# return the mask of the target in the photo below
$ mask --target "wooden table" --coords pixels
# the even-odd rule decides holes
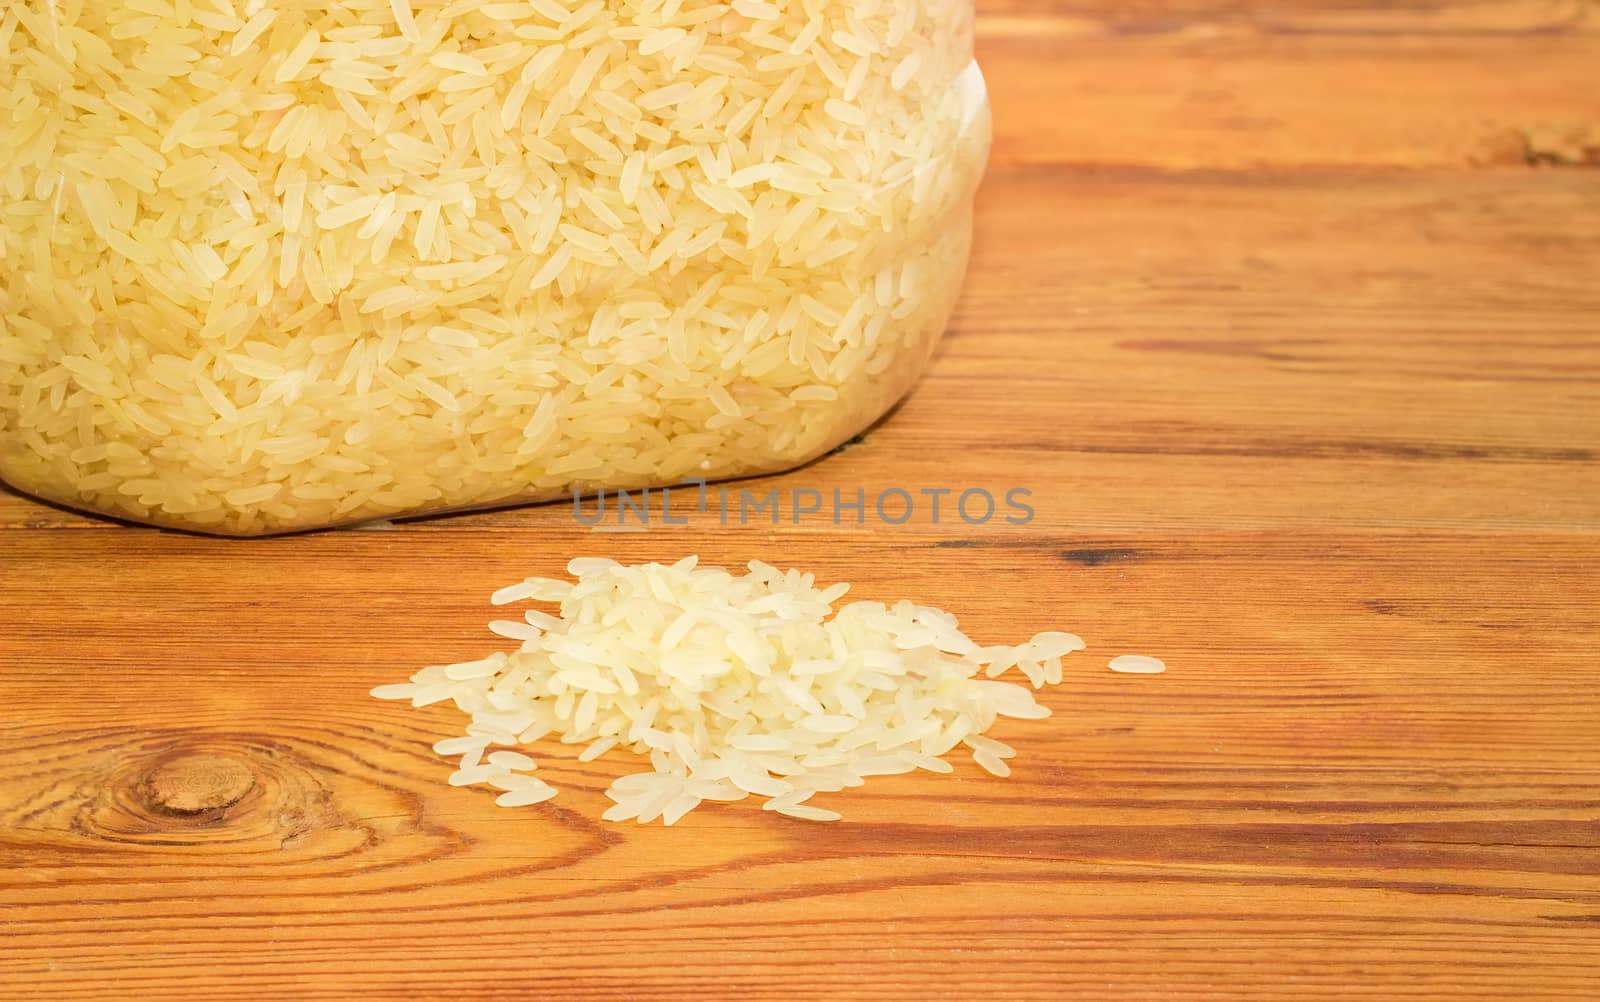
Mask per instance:
[[[991,0],[982,4],[981,53],[997,107],[997,143],[969,288],[944,350],[915,398],[858,446],[769,484],[783,488],[1028,487],[1038,515],[1030,525],[715,525],[598,537],[557,506],[267,541],[222,541],[116,526],[0,496],[0,999],[942,999],[1579,1000],[1600,994],[1600,255],[1600,6],[1591,0],[1296,0]],[[1059,626],[1086,636],[1045,722],[1006,722],[997,733],[1022,751],[1008,782],[961,763],[953,776],[891,777],[825,800],[848,814],[837,826],[790,821],[745,805],[705,808],[671,829],[597,822],[619,755],[588,766],[552,747],[543,773],[568,792],[541,808],[498,810],[483,792],[449,788],[427,744],[459,728],[454,711],[380,704],[365,693],[429,663],[487,652],[488,591],[586,552],[665,560],[691,552],[728,564],[758,557],[856,583],[856,595],[937,603],[991,643]],[[1164,656],[1166,676],[1114,676],[1104,663],[1123,651]]]

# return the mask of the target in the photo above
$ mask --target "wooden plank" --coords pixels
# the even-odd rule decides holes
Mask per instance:
[[[996,108],[995,163],[1133,164],[1171,167],[1585,165],[1600,165],[1600,105],[1594,98],[1593,67],[1600,63],[1600,5],[1552,0],[1487,2],[1351,3],[1321,0],[1284,5],[1205,0],[1168,0],[1114,5],[1088,0],[992,0],[980,6],[978,51]]]
[[[1062,33],[1150,33],[1177,32],[1213,26],[1247,26],[1272,33],[1364,33],[1372,35],[1417,34],[1541,35],[1561,33],[1583,34],[1600,31],[1600,12],[1590,0],[1324,0],[1294,0],[1268,3],[1261,0],[1129,0],[1111,5],[1102,0],[976,0],[980,19],[991,24],[1023,19],[1041,22]]]
[[[1039,524],[1057,532],[1109,532],[1165,526],[1593,529],[1600,514],[1600,407],[1596,403],[1600,334],[1600,203],[1585,172],[1368,173],[1364,172],[1188,173],[1035,169],[995,172],[980,200],[978,244],[962,307],[929,376],[910,401],[859,446],[760,488],[843,490],[1027,487],[1035,492]],[[104,524],[0,494],[0,527],[94,528]],[[512,513],[443,521],[440,526],[525,523]]]
[[[806,532],[652,534],[627,541],[638,559],[697,549],[721,561],[761,555],[853,579],[863,597],[914,597],[956,609],[979,639],[1003,640],[1045,625],[1071,625],[1090,639],[1044,722],[1011,722],[998,733],[1021,749],[1012,780],[996,781],[963,764],[954,777],[892,777],[833,798],[848,822],[810,827],[743,805],[698,811],[673,830],[597,823],[604,785],[629,767],[618,755],[582,766],[560,747],[540,747],[544,775],[568,791],[550,806],[502,812],[482,792],[448,788],[427,745],[460,725],[451,711],[380,704],[364,692],[429,661],[483,652],[487,589],[526,572],[551,572],[586,539],[573,527],[533,525],[447,533],[412,530],[239,542],[142,533],[12,534],[0,607],[30,610],[0,652],[0,690],[13,720],[0,753],[1,994],[68,1000],[141,987],[213,999],[403,992],[422,999],[560,994],[572,999],[825,996],[1035,999],[1320,998],[1577,999],[1600,972],[1592,925],[1600,900],[1594,793],[1600,772],[1589,699],[1600,678],[1592,647],[1600,540],[1584,536],[1298,532],[1145,534],[1095,542],[1019,535],[1002,548],[953,548],[880,534],[847,550]],[[233,768],[247,777],[230,805],[183,815],[151,804],[166,775]],[[1173,670],[1153,679],[1111,675],[1103,659],[1129,649],[1164,654]]]

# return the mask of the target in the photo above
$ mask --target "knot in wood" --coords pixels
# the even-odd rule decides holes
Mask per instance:
[[[187,754],[161,762],[146,778],[147,801],[152,809],[169,814],[195,814],[226,808],[238,802],[254,786],[254,777],[248,767],[233,759],[211,754]]]

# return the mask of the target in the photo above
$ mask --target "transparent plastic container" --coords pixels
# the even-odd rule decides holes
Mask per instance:
[[[949,318],[967,264],[973,199],[990,147],[988,98],[973,58],[971,0],[643,5],[562,0],[441,5],[414,0],[214,5],[145,0],[135,7],[60,0],[49,9],[14,4],[0,15],[0,118],[12,128],[0,156],[0,479],[29,494],[84,510],[180,529],[244,536],[546,500],[579,493],[777,472],[813,460],[873,423],[915,384]]]

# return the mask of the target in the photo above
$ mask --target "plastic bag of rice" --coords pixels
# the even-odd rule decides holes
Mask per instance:
[[[967,260],[972,199],[989,147],[987,96],[972,59],[972,0],[448,0],[141,0],[137,3],[54,0],[0,8],[0,478],[21,490],[77,507],[167,526],[246,535],[553,498],[573,489],[620,488],[775,471],[813,458],[871,423],[913,384],[946,321]]]
[[[1006,776],[1012,748],[984,735],[999,717],[1040,718],[1050,715],[1026,686],[994,679],[1015,670],[1035,688],[1062,681],[1062,657],[1085,646],[1072,633],[1041,633],[1019,646],[980,647],[962,633],[953,615],[910,603],[855,602],[833,610],[848,584],[818,588],[812,575],[751,562],[745,575],[699,565],[693,555],[671,565],[624,566],[606,559],[581,558],[568,565],[577,582],[532,578],[496,592],[494,603],[559,602],[559,617],[531,609],[520,619],[494,621],[489,629],[521,646],[474,661],[426,668],[405,684],[379,686],[372,695],[424,705],[449,700],[472,718],[464,734],[435,744],[438,753],[461,758],[450,785],[486,784],[500,790],[500,806],[526,806],[557,796],[527,754],[495,746],[526,745],[548,736],[584,746],[584,762],[619,747],[649,760],[650,770],[623,776],[611,785],[606,820],[673,823],[704,801],[738,801],[754,794],[768,810],[809,820],[838,820],[839,813],[806,803],[813,795],[862,785],[867,777],[924,770],[948,774],[954,768],[941,757],[963,745],[981,768]]]

